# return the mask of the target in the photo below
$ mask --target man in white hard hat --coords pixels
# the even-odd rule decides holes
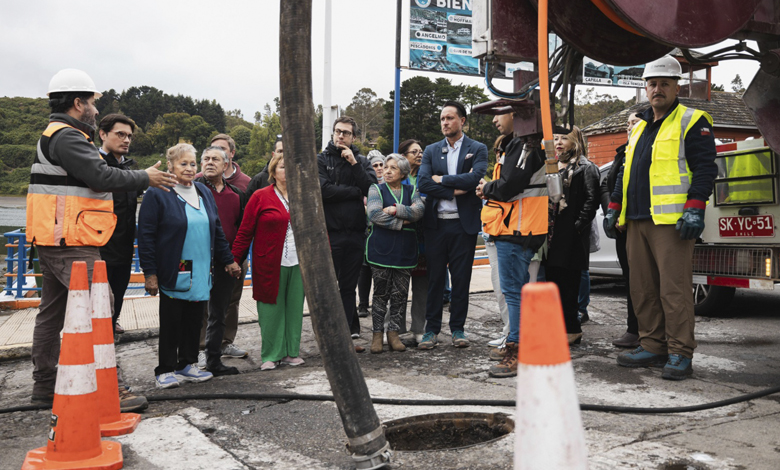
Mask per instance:
[[[141,191],[151,186],[167,190],[164,186],[173,186],[177,182],[173,176],[157,169],[161,162],[145,170],[127,171],[108,166],[92,142],[98,113],[94,100],[101,96],[92,80],[85,72],[74,69],[64,69],[54,75],[49,86],[50,121],[38,143],[37,154],[31,169],[31,177],[27,198],[27,238],[37,250],[43,278],[40,306],[34,329],[32,353],[34,383],[32,397],[33,402],[52,403],[60,348],[60,333],[63,328],[72,262],[86,261],[91,282],[93,262],[101,259],[99,248],[109,240],[116,226],[116,217],[113,211],[112,192]]]
[[[692,358],[696,343],[694,337],[694,308],[692,294],[692,257],[695,242],[704,229],[704,211],[718,170],[714,161],[716,154],[711,117],[705,112],[681,105],[677,98],[680,88],[678,81],[682,76],[680,62],[668,55],[646,65],[643,77],[646,81],[646,92],[651,108],[642,113],[629,138],[623,170],[618,176],[607,213],[605,226],[627,231],[627,253],[630,266],[630,293],[638,321],[640,347],[618,356],[617,364],[627,367],[663,367],[662,378],[672,380],[683,380],[692,373]]]

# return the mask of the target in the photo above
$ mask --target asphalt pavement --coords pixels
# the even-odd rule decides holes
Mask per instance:
[[[125,469],[172,469],[355,468],[345,447],[346,439],[335,403],[327,401],[273,400],[174,400],[179,395],[213,393],[274,393],[331,394],[308,316],[305,320],[302,344],[303,367],[282,366],[272,371],[260,371],[260,331],[256,323],[241,324],[236,343],[251,353],[247,359],[225,359],[225,363],[239,368],[242,375],[216,378],[203,384],[187,384],[172,390],[155,390],[153,369],[156,364],[157,341],[154,329],[135,333],[134,339],[117,345],[117,360],[135,393],[172,400],[152,402],[136,432],[114,439],[122,443]],[[713,402],[780,385],[780,292],[739,292],[723,318],[697,318],[696,333],[698,344],[693,362],[694,376],[682,382],[662,381],[660,369],[627,369],[616,366],[617,349],[609,342],[625,331],[625,290],[611,281],[595,279],[582,345],[571,347],[579,403],[644,407],[674,407]],[[706,411],[647,415],[582,411],[591,469],[743,469],[780,469],[780,393],[763,398]],[[437,349],[357,355],[370,392],[375,397],[407,398],[514,400],[515,380],[490,378],[487,341],[496,337],[501,328],[493,293],[473,293],[470,298],[467,332],[472,346],[466,349],[452,348],[446,319]],[[493,442],[460,449],[394,453],[392,468],[512,469],[514,432]],[[50,415],[48,411],[0,413],[0,469],[19,469],[28,450],[45,445]],[[32,366],[27,357],[0,362],[0,409],[29,404]],[[376,412],[383,422],[409,416],[459,411],[515,414],[512,407],[375,405]],[[370,319],[362,319],[363,332],[357,344],[369,345]]]

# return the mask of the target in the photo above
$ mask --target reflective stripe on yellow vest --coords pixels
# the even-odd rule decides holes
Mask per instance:
[[[678,105],[676,109],[663,121],[653,144],[649,175],[649,183],[651,190],[650,201],[651,205],[650,210],[653,222],[657,225],[675,224],[682,215],[683,209],[688,197],[692,174],[685,157],[684,136],[703,115],[712,126],[713,120],[706,112]],[[631,169],[636,146],[648,122],[641,119],[633,129],[627,146],[623,179],[623,209],[619,218],[619,225],[625,225],[628,208],[627,193],[631,176]]]
[[[112,193],[92,191],[87,185],[60,166],[52,163],[48,149],[50,138],[58,131],[67,127],[75,129],[82,133],[87,140],[92,141],[87,134],[65,123],[51,122],[38,142],[36,157],[31,168],[31,175],[27,198],[27,239],[36,245],[49,246],[103,246],[110,238],[116,226],[116,217],[113,211]]]
[[[503,202],[488,200],[481,212],[481,219],[483,223],[483,231],[492,236],[520,235],[525,236],[546,234],[548,227],[548,202],[545,169],[543,166],[533,174],[528,187],[510,202]],[[504,157],[502,152],[494,169],[494,179],[500,178],[501,169],[503,165]],[[524,148],[519,164],[525,165],[528,157],[531,153],[530,149]]]

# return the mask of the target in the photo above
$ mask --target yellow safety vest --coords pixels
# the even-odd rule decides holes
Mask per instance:
[[[653,222],[657,225],[674,225],[681,216],[687,199],[692,177],[692,173],[686,161],[684,139],[691,127],[704,115],[712,126],[713,120],[706,112],[680,105],[663,121],[653,144],[651,165],[649,170],[650,198],[651,205],[650,210]],[[632,163],[636,146],[647,124],[645,120],[640,120],[633,129],[627,146],[623,179],[623,206],[619,219],[619,225],[625,225],[628,201],[626,197],[631,176]]]
[[[742,154],[724,158],[727,170],[726,178],[746,177],[754,177],[772,174],[772,153],[768,150],[747,154]],[[755,180],[735,181],[728,182],[728,196],[724,202],[732,204],[765,203],[773,203],[773,179],[756,179]]]
[[[49,157],[49,140],[59,130],[68,127],[78,130],[72,126],[59,122],[51,122],[38,142],[37,154],[31,169],[30,185],[28,186],[26,231],[28,240],[37,245],[46,246],[103,246],[108,242],[116,226],[116,216],[113,211],[113,199],[111,192],[95,192],[83,182],[69,173],[62,167],[53,163]],[[79,130],[90,143],[90,136]]]
[[[531,178],[529,186],[510,202],[502,202],[488,199],[481,212],[481,219],[483,223],[483,231],[492,236],[520,235],[525,236],[546,234],[548,229],[548,199],[546,181],[545,167],[543,165]],[[494,179],[499,179],[504,159],[504,153],[502,152],[494,168]],[[521,163],[530,154],[525,148],[521,157]]]

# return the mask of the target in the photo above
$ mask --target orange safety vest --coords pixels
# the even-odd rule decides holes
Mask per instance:
[[[503,202],[492,200],[488,200],[481,210],[481,219],[483,223],[483,231],[492,236],[525,236],[546,234],[548,230],[548,202],[545,167],[543,166],[533,174],[529,186],[509,202]],[[494,179],[500,178],[501,169],[503,165],[505,154],[502,152],[494,168]],[[525,148],[518,164],[525,165],[530,152]]]
[[[63,128],[69,127],[78,130],[91,143],[91,138],[85,133],[65,123],[51,122],[43,133],[37,145],[37,154],[31,169],[31,175],[27,198],[27,239],[34,244],[42,246],[103,246],[108,242],[116,226],[116,217],[113,211],[113,199],[111,192],[95,192],[83,182],[69,173],[62,167],[52,162],[49,155],[49,145],[51,137]]]

